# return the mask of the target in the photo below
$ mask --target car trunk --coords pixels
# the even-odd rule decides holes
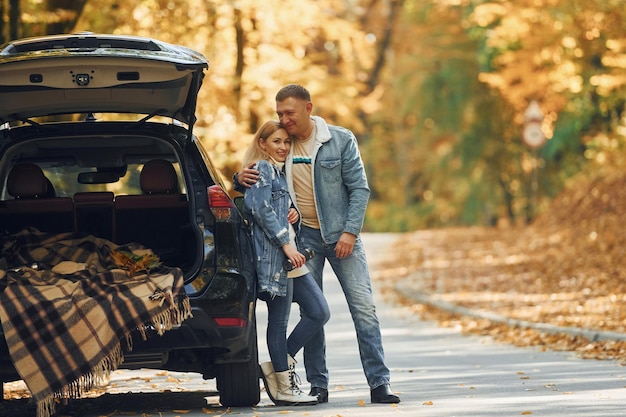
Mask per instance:
[[[153,135],[131,133],[121,125],[111,130],[108,124],[88,123],[72,134],[46,136],[39,133],[37,140],[28,138],[30,128],[26,128],[4,153],[4,161],[13,161],[0,167],[5,177],[11,177],[2,191],[0,206],[0,231],[15,233],[32,226],[40,231],[52,233],[72,232],[76,236],[92,235],[120,245],[139,244],[152,250],[165,265],[180,267],[187,277],[198,264],[198,246],[185,181],[178,155],[181,151],[179,142],[161,138],[163,128],[155,123]],[[48,184],[46,190],[50,195],[33,195],[40,173],[22,172],[25,168],[40,168]],[[178,130],[183,139],[186,132],[182,128]],[[59,123],[58,130],[63,131],[64,125]]]

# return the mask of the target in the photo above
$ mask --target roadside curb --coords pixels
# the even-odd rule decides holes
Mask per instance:
[[[573,336],[581,336],[593,342],[598,341],[626,341],[626,334],[624,333],[596,330],[594,329],[584,329],[573,327],[559,326],[543,323],[539,323],[522,320],[514,319],[488,312],[466,308],[452,303],[434,299],[429,295],[415,290],[406,285],[400,283],[396,285],[396,290],[419,303],[431,306],[447,312],[465,316],[486,319],[494,322],[506,324],[511,327],[529,328],[552,334],[567,334]]]

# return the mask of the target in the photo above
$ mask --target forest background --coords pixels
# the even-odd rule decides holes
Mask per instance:
[[[622,166],[626,133],[626,12],[622,0],[523,0],[505,1],[455,0],[37,0],[0,0],[0,42],[28,36],[84,31],[137,35],[185,45],[202,52],[211,63],[199,98],[196,131],[230,185],[230,176],[240,168],[243,152],[257,127],[268,119],[274,119],[274,93],[286,83],[299,83],[311,90],[315,114],[355,131],[373,190],[364,230],[398,232],[445,226],[521,224],[532,222],[577,173]],[[522,141],[526,109],[534,101],[543,115],[538,122],[547,141],[540,146],[530,147]]]

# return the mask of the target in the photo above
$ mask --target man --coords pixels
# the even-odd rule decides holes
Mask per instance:
[[[400,398],[389,388],[390,372],[385,364],[379,322],[376,314],[367,262],[362,242],[359,236],[363,223],[370,192],[355,136],[345,128],[329,125],[320,117],[311,115],[313,105],[308,91],[302,86],[291,84],[279,90],[276,96],[276,112],[282,125],[295,140],[285,166],[290,191],[301,214],[300,247],[313,249],[314,257],[306,263],[321,288],[324,263],[328,260],[340,283],[347,301],[355,327],[363,369],[370,387],[372,403],[400,403]],[[310,395],[318,397],[319,402],[327,402],[329,375],[326,365],[324,333],[323,329],[304,346],[304,362],[308,380],[311,385]],[[248,187],[256,181],[256,171],[246,168],[234,176],[235,188]]]

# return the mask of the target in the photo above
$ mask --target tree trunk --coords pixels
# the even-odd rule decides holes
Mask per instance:
[[[71,11],[75,13],[66,13],[67,18],[60,17],[56,21],[50,22],[46,22],[46,34],[60,34],[67,33],[72,31],[82,12],[87,1],[88,0],[48,0],[47,10],[53,13],[60,10]]]
[[[20,15],[21,17],[20,0],[10,0],[9,5],[9,36],[10,40],[18,39],[21,35],[21,22]]]

